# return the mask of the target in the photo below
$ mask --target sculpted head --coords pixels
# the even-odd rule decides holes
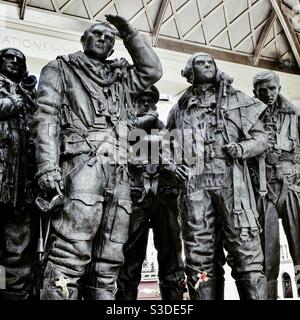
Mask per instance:
[[[267,70],[269,71],[263,71],[256,74],[253,80],[254,94],[256,97],[269,106],[273,106],[276,102],[281,89],[280,82],[280,80],[277,74],[272,71]]]
[[[0,51],[0,73],[4,75],[13,81],[18,82],[20,82],[27,74],[26,58],[24,54],[19,50],[15,48],[7,48]]]
[[[159,98],[159,92],[157,88],[153,85],[146,89],[135,98],[135,105],[137,112],[137,116],[141,116],[146,114],[149,110],[156,110],[156,103],[158,102]]]
[[[81,38],[81,43],[83,47],[84,53],[90,58],[97,60],[103,61],[113,53],[113,49],[115,41],[115,30],[111,24],[104,22],[97,22],[87,29],[84,33]]]
[[[184,70],[182,70],[182,76],[186,78],[189,83],[196,84],[211,83],[215,82],[217,73],[217,69],[215,61],[209,54],[204,53],[200,52],[195,54],[191,56],[187,62],[186,66]]]

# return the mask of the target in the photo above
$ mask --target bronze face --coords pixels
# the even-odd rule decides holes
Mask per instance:
[[[213,82],[215,80],[216,72],[216,67],[213,59],[208,55],[198,55],[194,60],[193,66],[194,68],[194,82],[197,83]]]
[[[143,94],[145,95],[141,95],[136,101],[136,104],[135,104],[137,111],[137,115],[140,116],[146,114],[149,110],[154,108],[155,106],[155,100],[153,96],[148,94]]]
[[[270,106],[274,105],[277,99],[280,92],[281,87],[275,79],[267,81],[262,81],[256,84],[255,89],[255,93],[258,99],[259,99],[266,104]]]
[[[112,50],[114,43],[115,37],[111,30],[107,27],[103,25],[97,24],[90,28],[84,38],[83,43],[83,48],[86,55],[91,58],[96,59],[102,60],[107,58]]]
[[[24,62],[24,56],[18,51],[13,49],[9,49],[3,53],[1,61],[0,69],[1,73],[5,75],[9,78],[16,79],[20,77],[22,72],[23,72],[25,60]]]

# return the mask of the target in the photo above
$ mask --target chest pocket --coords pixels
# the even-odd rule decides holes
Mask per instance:
[[[277,142],[278,148],[284,151],[288,151],[288,152],[293,150],[296,143],[298,139],[297,138],[297,119],[295,114],[285,114],[282,126],[279,134],[277,134]]]

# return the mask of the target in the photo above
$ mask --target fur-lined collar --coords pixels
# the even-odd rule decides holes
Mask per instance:
[[[296,107],[286,98],[280,94],[279,94],[277,102],[278,110],[279,112],[289,114],[296,114]]]

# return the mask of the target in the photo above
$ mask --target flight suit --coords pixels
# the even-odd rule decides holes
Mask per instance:
[[[31,134],[31,125],[32,111],[24,98],[25,108],[18,109],[16,102],[17,96],[21,97],[21,92],[17,83],[13,82],[3,75],[0,74],[0,212],[0,265],[4,266],[6,273],[6,290],[0,290],[2,298],[15,300],[26,299],[33,294],[34,272],[34,262],[36,249],[34,240],[36,235],[35,232],[37,226],[38,216],[34,204],[34,188],[33,184],[35,171],[34,148],[33,140]],[[34,100],[34,94],[32,91],[32,97]]]
[[[267,145],[267,137],[258,118],[266,107],[259,100],[249,97],[227,85],[218,110],[217,106],[218,86],[213,85],[206,90],[190,87],[170,112],[167,127],[171,133],[174,128],[180,131],[178,144],[183,151],[183,163],[190,168],[190,176],[180,195],[179,208],[182,221],[182,235],[184,244],[185,262],[189,291],[192,300],[197,299],[213,300],[217,298],[217,285],[218,248],[216,239],[221,232],[225,249],[228,253],[227,260],[232,269],[232,275],[236,282],[241,299],[266,299],[266,281],[263,271],[263,257],[259,235],[260,229],[252,186],[246,160],[263,152]],[[243,152],[237,159],[233,160],[223,147],[232,142],[237,143]]]
[[[280,240],[278,219],[282,218],[282,223],[288,242],[290,253],[294,264],[295,272],[295,277],[299,296],[300,280],[300,225],[299,221],[300,199],[300,159],[299,136],[299,120],[296,108],[290,101],[280,94],[274,109],[268,107],[264,113],[262,119],[265,129],[269,136],[269,145],[262,159],[262,167],[260,168],[258,162],[251,162],[251,171],[255,184],[256,194],[258,201],[257,205],[260,216],[260,222],[263,228],[263,232],[261,236],[265,259],[264,263],[265,271],[268,281],[268,299],[277,300],[277,280],[279,275],[280,259]],[[264,198],[259,195],[260,189],[260,179],[259,175],[261,170],[265,171],[267,193]]]
[[[138,32],[134,32],[124,40],[124,44],[133,57],[134,67],[122,58],[118,60],[106,60],[98,74],[85,54],[79,51],[67,56],[61,56],[43,68],[38,89],[37,105],[38,109],[34,116],[34,123],[37,150],[36,155],[38,167],[37,178],[49,172],[61,172],[65,184],[63,208],[57,213],[52,214],[51,221],[52,230],[48,242],[44,284],[41,293],[41,299],[78,299],[78,287],[82,286],[81,293],[85,299],[108,300],[114,299],[116,279],[120,268],[124,260],[123,247],[127,240],[131,207],[130,190],[128,182],[127,153],[127,126],[132,107],[131,94],[141,91],[159,79],[162,73],[159,60],[150,45]]]

